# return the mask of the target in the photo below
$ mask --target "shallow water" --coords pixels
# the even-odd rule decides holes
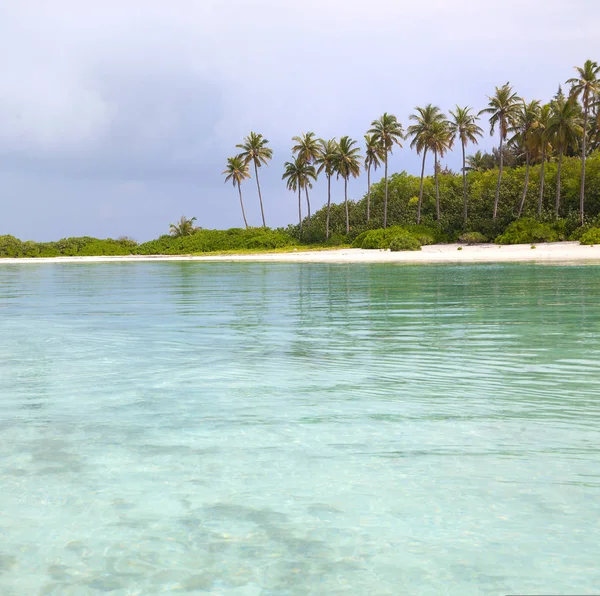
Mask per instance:
[[[215,594],[246,596],[553,593],[600,594],[600,268],[523,265],[434,266],[192,263],[0,265],[0,595]]]

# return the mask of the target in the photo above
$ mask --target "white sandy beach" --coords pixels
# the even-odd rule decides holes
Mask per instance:
[[[421,251],[409,252],[392,252],[385,250],[368,250],[348,248],[318,251],[295,251],[287,253],[270,253],[227,255],[187,256],[183,255],[131,256],[65,257],[15,259],[11,258],[0,258],[0,264],[78,263],[123,262],[174,261],[271,262],[334,263],[451,263],[535,262],[571,264],[588,263],[600,263],[600,246],[583,246],[577,242],[542,243],[533,248],[529,245],[501,245],[487,244],[468,246],[452,244],[424,246]]]

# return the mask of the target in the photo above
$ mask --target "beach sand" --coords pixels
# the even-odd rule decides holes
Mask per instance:
[[[341,263],[462,263],[527,262],[573,264],[593,263],[600,264],[600,246],[584,246],[576,242],[541,243],[534,248],[529,245],[503,245],[485,244],[470,246],[451,244],[424,246],[421,251],[407,252],[391,252],[387,250],[367,250],[350,248],[316,251],[297,251],[282,253],[232,254],[222,255],[192,256],[179,255],[175,256],[136,256],[59,257],[18,259],[0,258],[0,264],[73,263],[179,261],[263,262]]]

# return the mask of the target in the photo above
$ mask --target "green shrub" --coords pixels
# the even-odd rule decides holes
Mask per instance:
[[[394,237],[391,241],[389,247],[392,252],[403,251],[414,251],[421,250],[421,245],[417,239],[413,236],[407,233],[405,234],[400,234]]]
[[[546,223],[542,223],[532,218],[524,218],[511,223],[507,228],[505,232],[496,238],[495,242],[499,244],[526,244],[546,242],[554,242],[559,240],[559,232],[551,225]]]
[[[580,240],[580,244],[585,245],[593,245],[600,244],[600,228],[598,227],[588,229],[581,237]]]
[[[458,241],[465,244],[470,245],[484,243],[488,242],[488,238],[481,233],[476,231],[468,232],[464,233],[459,237]]]
[[[395,226],[384,229],[377,229],[361,233],[351,245],[356,248],[369,249],[388,249],[395,238],[409,236],[413,238],[419,245],[424,244],[432,244],[436,241],[433,236],[419,229],[416,233],[399,226]]]

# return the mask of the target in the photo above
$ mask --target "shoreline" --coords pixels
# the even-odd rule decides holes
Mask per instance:
[[[294,251],[282,253],[233,254],[223,255],[138,255],[116,256],[75,256],[24,258],[0,258],[0,265],[54,263],[85,263],[178,261],[232,262],[329,263],[397,263],[401,264],[436,263],[484,263],[533,262],[571,264],[600,264],[600,246],[581,245],[577,242],[539,243],[534,250],[530,244],[512,245],[481,244],[472,246],[453,244],[441,244],[424,246],[421,251],[407,252],[391,252],[387,250],[372,250],[348,248],[314,251]]]

